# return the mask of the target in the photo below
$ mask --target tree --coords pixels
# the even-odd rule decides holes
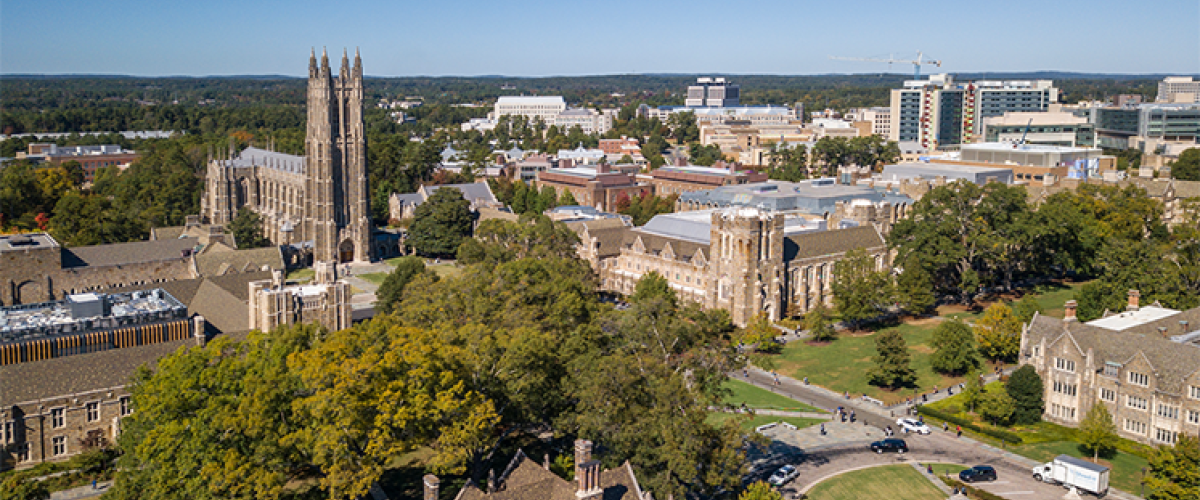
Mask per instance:
[[[845,321],[856,327],[867,321],[878,318],[893,303],[892,284],[888,271],[876,269],[876,259],[861,248],[856,248],[846,253],[844,258],[834,264],[834,281],[832,285],[834,303],[840,317]]]
[[[558,201],[558,206],[571,206],[579,204],[573,194],[570,190],[565,190],[562,196]]]
[[[931,366],[935,372],[951,375],[958,375],[966,373],[979,367],[980,363],[973,333],[970,327],[956,319],[941,322],[934,330],[931,345],[935,350],[930,359]]]
[[[783,500],[782,494],[777,491],[764,481],[758,481],[751,484],[739,495],[738,500]]]
[[[1147,498],[1151,500],[1194,500],[1200,497],[1200,438],[1181,432],[1174,446],[1159,446],[1150,457],[1149,464],[1150,471],[1145,483],[1148,488]]]
[[[1117,429],[1112,416],[1104,403],[1097,401],[1088,412],[1079,426],[1079,436],[1080,444],[1093,452],[1093,461],[1097,460],[1101,454],[1108,454],[1115,450],[1118,442]]]
[[[1020,339],[1022,328],[1022,323],[1008,306],[1001,302],[997,302],[986,309],[982,317],[976,321],[973,330],[981,352],[985,358],[995,361],[1011,362],[1016,359],[1020,346]]]
[[[910,366],[910,357],[905,340],[898,329],[889,329],[878,333],[875,338],[875,344],[877,355],[872,358],[875,365],[868,373],[868,380],[873,385],[889,388],[895,388],[912,385],[916,380],[916,373]]]
[[[817,303],[804,317],[804,327],[809,333],[810,338],[814,341],[819,342],[828,342],[837,339],[837,333],[832,325],[829,311],[823,303]]]
[[[988,391],[980,398],[979,405],[979,414],[986,420],[994,425],[1006,425],[1011,419],[1015,411],[1015,403],[1011,397],[1004,391]]]
[[[961,394],[961,398],[968,411],[974,412],[977,404],[978,404],[985,392],[982,376],[979,372],[971,372],[966,377],[966,382]]]
[[[655,271],[651,271],[642,276],[636,284],[634,292],[630,297],[630,301],[636,303],[641,303],[655,299],[662,300],[673,309],[677,304],[677,297],[675,291],[671,288],[667,279]]]
[[[1044,410],[1044,404],[1043,400],[1044,390],[1042,379],[1031,365],[1023,365],[1013,372],[1005,386],[1006,391],[1015,403],[1015,409],[1013,419],[1015,423],[1025,425],[1033,424],[1040,421]]]
[[[229,223],[229,228],[239,249],[245,249],[269,246],[271,242],[263,236],[261,216],[256,212],[245,207],[239,209],[237,216]]]
[[[406,256],[397,260],[396,266],[379,287],[376,294],[375,308],[380,312],[386,314],[392,312],[402,298],[405,287],[418,276],[427,272],[424,260],[415,256]],[[433,278],[436,278],[436,274],[432,274]]]
[[[1170,165],[1172,177],[1179,180],[1200,181],[1200,148],[1189,148],[1180,153],[1179,158]]]
[[[443,187],[436,190],[431,197],[415,209],[413,222],[409,229],[408,242],[418,253],[431,256],[453,256],[464,239],[471,235],[473,221],[469,203],[458,189]]]
[[[744,345],[755,345],[755,350],[759,352],[770,353],[779,353],[782,349],[782,345],[775,341],[780,332],[775,328],[765,314],[761,313],[749,325],[740,332],[740,342]]]
[[[718,161],[723,160],[724,156],[719,146],[714,144],[710,145],[702,145],[698,142],[688,143],[689,162],[694,165],[707,166],[713,165]]]
[[[23,475],[15,474],[10,474],[6,479],[0,482],[0,499],[7,500],[48,500],[51,495],[44,482],[36,479],[25,478]]]
[[[1033,294],[1027,293],[1019,300],[1012,305],[1012,312],[1018,322],[1023,325],[1028,323],[1032,320],[1034,315],[1044,312],[1043,311],[1040,303]]]
[[[910,313],[919,315],[928,312],[936,303],[931,276],[924,268],[918,258],[914,256],[907,260],[902,271],[896,279],[896,294],[899,305],[902,309]]]

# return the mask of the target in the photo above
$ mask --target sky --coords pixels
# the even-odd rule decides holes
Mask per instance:
[[[914,59],[921,50],[927,59],[942,60],[942,67],[924,66],[921,73],[1058,71],[1134,74],[1200,74],[1200,0],[1160,0],[1144,3],[1111,0],[897,1],[853,0],[700,0],[512,1],[498,0],[284,1],[240,0],[0,0],[0,74],[110,74],[143,76],[306,75],[309,50],[327,47],[335,64],[344,48],[360,50],[367,76],[564,76],[645,73],[746,74],[911,73],[912,64],[833,60],[829,56]]]

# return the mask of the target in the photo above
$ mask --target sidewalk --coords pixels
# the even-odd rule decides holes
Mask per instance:
[[[112,485],[113,481],[106,481],[98,483],[95,489],[90,484],[72,489],[64,490],[51,493],[50,500],[73,500],[97,497],[104,494]]]

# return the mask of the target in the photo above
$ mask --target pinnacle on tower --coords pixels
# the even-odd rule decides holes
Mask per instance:
[[[316,63],[315,52],[315,48],[310,48],[310,65],[309,70],[311,75],[315,73],[317,68]]]
[[[323,50],[321,62],[321,69],[328,74],[329,70],[329,62],[327,54],[327,51],[325,47],[323,47]]]
[[[355,77],[362,78],[362,67],[361,58],[359,53],[359,49],[356,45],[356,54],[354,59],[353,74]]]
[[[347,77],[349,73],[350,69],[349,61],[346,47],[343,50],[343,57],[341,63],[340,73],[342,77]]]

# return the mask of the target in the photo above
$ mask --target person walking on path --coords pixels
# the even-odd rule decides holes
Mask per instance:
[[[960,426],[956,426],[956,436],[957,438],[961,438],[962,432],[961,426],[959,425]]]

